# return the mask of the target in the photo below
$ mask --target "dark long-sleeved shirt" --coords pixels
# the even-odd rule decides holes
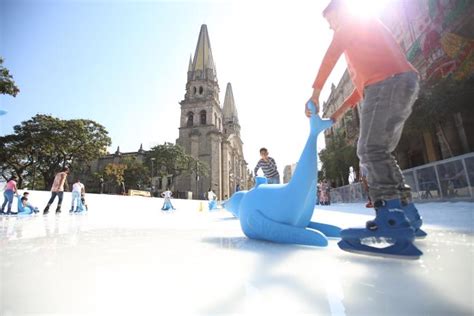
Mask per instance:
[[[277,168],[276,163],[274,159],[270,157],[268,157],[268,161],[264,161],[263,159],[260,159],[256,166],[254,172],[256,176],[259,168],[262,168],[262,170],[266,178],[272,178],[279,175]]]

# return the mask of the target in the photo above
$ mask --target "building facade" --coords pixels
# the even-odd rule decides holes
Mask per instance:
[[[223,199],[230,197],[237,188],[243,189],[247,188],[248,178],[247,164],[243,154],[243,144],[240,134],[240,127],[238,115],[231,84],[227,83],[223,107],[221,107],[219,99],[219,87],[216,69],[212,53],[208,32],[206,25],[202,25],[195,52],[194,58],[190,58],[187,75],[186,92],[184,98],[180,103],[181,107],[181,112],[179,130],[179,136],[175,143],[184,148],[186,153],[198,159],[208,167],[209,171],[207,175],[192,174],[177,176],[175,190],[183,192],[193,192],[194,197],[201,198],[210,188],[217,194],[218,198]]]

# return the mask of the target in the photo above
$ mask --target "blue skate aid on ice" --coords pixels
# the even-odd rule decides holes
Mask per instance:
[[[217,209],[217,202],[216,200],[212,200],[211,201],[210,200],[208,204],[208,208],[209,210],[213,210]]]
[[[1,109],[0,110],[0,116],[4,115],[8,113],[8,111]]]
[[[175,209],[171,203],[170,201],[165,201],[161,209],[161,210],[166,211],[175,210]]]
[[[231,198],[227,200],[222,203],[222,207],[232,213],[235,217],[239,218],[239,214],[238,212],[241,200],[248,191],[247,190],[243,190],[241,191],[235,192],[231,197]],[[255,184],[254,188],[257,187],[261,184],[267,184],[267,178],[265,177],[261,177],[257,176],[256,178],[255,176]]]
[[[80,213],[86,211],[86,209],[80,198],[75,210],[73,211],[76,213]]]
[[[344,251],[374,255],[412,259],[417,259],[423,254],[413,243],[415,236],[414,230],[405,214],[401,208],[401,204],[399,198],[394,200],[384,201],[384,205],[376,209],[376,217],[373,221],[369,221],[366,228],[352,228],[341,230],[341,236],[342,240],[337,244]],[[383,248],[371,246],[372,245],[382,244],[382,241],[390,245]]]
[[[75,191],[71,193],[73,194],[72,195],[73,203],[71,207],[73,210],[75,204],[76,206],[76,208],[72,211],[75,213],[79,213],[85,211],[86,211],[86,209],[84,203],[82,203],[81,194]]]
[[[35,213],[33,209],[28,206],[23,206],[22,202],[21,201],[22,196],[18,196],[18,215],[31,215]]]
[[[415,237],[421,239],[426,237],[427,233],[421,229],[422,224],[423,222],[421,217],[413,202],[409,203],[410,204],[404,205],[402,203],[402,209],[405,213],[406,216],[410,222],[415,231]]]
[[[286,184],[262,184],[258,185],[243,195],[238,206],[238,210],[233,212],[238,214],[243,232],[249,238],[275,242],[319,246],[327,246],[328,242],[326,237],[339,237],[340,229],[335,226],[311,222],[316,200],[317,164],[317,158],[316,143],[318,134],[332,125],[332,121],[327,119],[322,120],[316,113],[314,104],[310,101],[308,105],[313,113],[310,118],[310,133],[308,139],[301,155],[294,174],[290,182]]]

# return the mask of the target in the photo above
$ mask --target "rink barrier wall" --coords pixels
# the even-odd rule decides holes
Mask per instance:
[[[406,182],[412,189],[413,199],[418,202],[441,201],[474,201],[474,152],[470,153],[446,159],[426,164],[408,169],[402,171]],[[364,191],[361,183],[357,182],[352,184],[335,188],[331,188],[330,197],[332,203],[342,203],[363,202],[367,201],[368,197]]]

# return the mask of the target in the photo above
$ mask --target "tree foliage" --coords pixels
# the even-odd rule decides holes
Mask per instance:
[[[14,134],[0,137],[0,174],[5,178],[12,173],[18,174],[20,184],[25,178],[31,184],[32,178],[38,175],[42,177],[44,188],[47,189],[51,184],[55,174],[60,168],[67,165],[74,166],[81,162],[86,162],[95,159],[104,154],[111,141],[105,128],[94,121],[81,119],[63,120],[47,115],[38,114],[30,119],[14,127]]]
[[[199,160],[185,153],[184,149],[181,146],[170,143],[165,143],[162,145],[158,145],[152,148],[147,154],[145,161],[147,166],[151,166],[151,159],[154,158],[154,176],[158,175],[159,176],[189,174],[193,173],[199,176],[204,176],[208,175],[209,170],[208,166]]]
[[[420,134],[420,131],[426,131],[434,129],[437,123],[443,122],[449,116],[457,112],[461,112],[462,114],[473,113],[472,106],[474,103],[474,76],[463,81],[459,81],[449,77],[436,82],[426,81],[421,84],[419,96],[414,105],[412,114],[406,122],[403,134],[404,137],[412,137]]]
[[[122,164],[126,166],[123,177],[125,183],[128,188],[143,188],[150,184],[150,178],[151,174],[149,168],[143,163],[135,158],[126,158],[122,160]]]
[[[16,85],[11,74],[10,74],[8,69],[3,66],[3,61],[4,61],[2,57],[0,57],[0,94],[6,94],[10,95],[14,97],[18,94],[20,90],[19,89]]]
[[[111,163],[106,165],[104,169],[105,181],[108,182],[112,182],[118,186],[119,185],[123,182],[124,182],[124,174],[127,167],[125,164],[113,163]]]
[[[348,183],[348,171],[350,166],[352,166],[356,169],[358,169],[359,162],[356,153],[356,147],[348,143],[343,135],[337,130],[331,141],[326,144],[326,148],[320,151],[320,159],[322,163],[321,171],[324,175],[324,177],[334,183],[338,186],[343,185]]]

